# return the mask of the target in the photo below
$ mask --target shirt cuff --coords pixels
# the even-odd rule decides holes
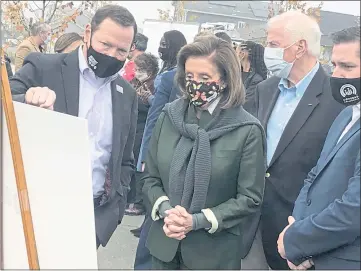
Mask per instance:
[[[209,222],[211,223],[211,227],[208,232],[211,234],[215,233],[217,230],[219,226],[219,225],[218,221],[216,217],[211,209],[204,209],[200,211],[204,214],[204,215],[208,221]]]
[[[171,209],[173,208],[170,204],[169,200],[165,201],[163,201],[159,206],[158,211],[159,217],[162,218],[166,217],[166,213],[165,213],[166,211]]]
[[[192,214],[192,219],[193,223],[192,230],[195,231],[202,229],[210,229],[212,225],[207,219],[204,213],[195,213],[197,214]]]
[[[169,198],[166,196],[162,196],[158,198],[154,204],[151,212],[151,217],[153,221],[156,221],[160,219],[161,217],[159,215],[159,206],[165,201],[169,201]]]

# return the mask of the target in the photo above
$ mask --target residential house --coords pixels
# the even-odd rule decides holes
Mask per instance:
[[[266,28],[269,15],[269,3],[261,1],[184,1],[184,21],[187,22],[209,23],[224,22],[235,24],[237,34],[230,33],[233,39],[252,40],[258,42],[264,42],[266,35]],[[359,17],[351,15],[321,10],[320,14],[321,18],[320,23],[320,27],[322,34],[321,42],[322,50],[322,58],[328,59],[330,55],[330,49],[332,44],[329,35],[334,32],[349,27],[358,25]]]
[[[257,1],[184,1],[184,22],[197,22],[202,24],[208,22],[212,23],[221,22],[231,23],[235,24],[237,31],[233,31],[229,33],[234,39],[238,39],[249,40],[249,39],[256,40],[263,38],[265,35],[265,26],[267,22],[268,12],[268,3]]]
[[[322,52],[322,59],[330,59],[332,51],[332,45],[331,34],[346,28],[354,26],[357,26],[359,21],[360,17],[355,16],[351,15],[321,10],[321,14],[320,27],[322,34],[321,40]]]

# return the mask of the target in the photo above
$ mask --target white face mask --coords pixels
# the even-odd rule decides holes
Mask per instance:
[[[47,35],[45,39],[43,39],[44,44],[48,44],[51,40],[51,36],[49,35]]]
[[[146,81],[144,80],[148,79],[148,74],[146,72],[142,72],[136,71],[135,73],[135,77],[141,82]]]
[[[274,48],[266,47],[264,53],[264,61],[267,68],[272,74],[281,78],[283,78],[287,79],[296,60],[296,59],[292,62],[290,63],[284,60],[284,51],[294,45],[296,42],[285,48]]]

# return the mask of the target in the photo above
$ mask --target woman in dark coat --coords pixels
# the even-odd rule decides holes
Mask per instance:
[[[241,256],[244,252],[243,235],[253,236],[258,227],[249,227],[254,214],[258,213],[262,204],[265,178],[265,134],[258,120],[245,111],[242,106],[245,94],[241,79],[241,69],[232,45],[216,37],[206,36],[197,39],[194,43],[185,46],[179,51],[176,83],[183,93],[184,97],[166,105],[158,120],[153,132],[145,165],[143,193],[147,197],[153,222],[148,235],[147,246],[153,258],[153,269],[165,270],[190,269],[241,269]]]
[[[139,156],[139,152],[149,109],[151,105],[154,92],[154,81],[159,69],[158,66],[158,58],[149,53],[143,53],[134,59],[135,67],[135,78],[130,82],[136,90],[138,97],[138,112],[137,127],[134,146],[133,150],[135,159],[136,162]],[[131,189],[128,195],[128,203],[133,203],[126,210],[126,215],[139,215],[144,213],[144,207],[142,203],[142,198],[141,185],[139,181],[139,177],[140,173],[137,171],[133,177],[130,185]]]

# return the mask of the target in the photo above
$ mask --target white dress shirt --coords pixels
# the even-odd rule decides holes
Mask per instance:
[[[340,137],[337,143],[339,143],[344,136],[352,127],[360,118],[360,103],[357,103],[359,104],[353,106],[353,111],[352,118],[350,122],[346,127]]]
[[[95,199],[103,194],[107,168],[110,159],[112,147],[112,131],[113,127],[112,118],[112,105],[111,88],[110,83],[118,76],[117,74],[108,78],[98,78],[89,67],[85,58],[81,47],[80,46],[78,55],[79,57],[80,81],[79,96],[79,108],[78,117],[88,119],[88,133],[90,141],[90,147],[92,174],[93,196]]]

